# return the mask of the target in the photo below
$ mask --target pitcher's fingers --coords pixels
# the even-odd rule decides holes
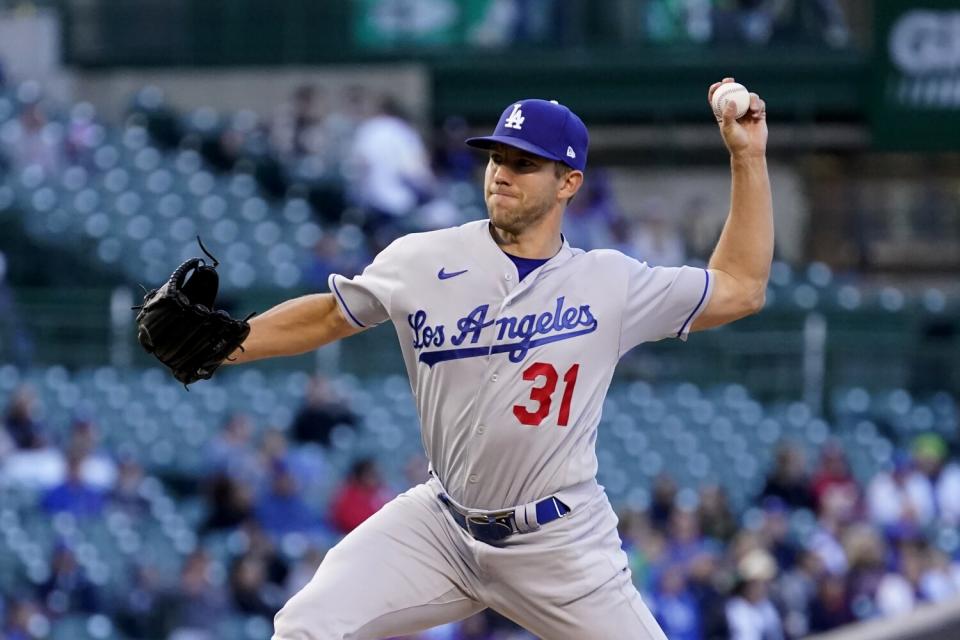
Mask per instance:
[[[751,106],[749,111],[749,115],[756,118],[765,117],[766,106],[764,100],[757,98],[756,103],[751,100]]]
[[[731,100],[725,105],[722,113],[721,126],[725,129],[730,127],[732,123],[736,122],[737,107],[735,101]]]
[[[713,95],[717,89],[721,86],[722,82],[716,82],[711,85],[708,90],[708,94],[707,99],[708,99],[708,103],[712,103],[712,99]]]

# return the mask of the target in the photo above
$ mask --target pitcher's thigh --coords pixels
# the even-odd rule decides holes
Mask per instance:
[[[540,637],[555,640],[668,640],[632,582],[630,569],[625,569],[611,578],[599,588],[576,600],[560,605],[527,601],[510,612],[504,612],[530,631]]]
[[[396,498],[330,550],[312,580],[288,601],[276,616],[274,640],[345,640],[374,639],[410,633],[466,617],[485,607],[469,595],[468,577],[453,540],[435,514],[428,490],[422,485]]]

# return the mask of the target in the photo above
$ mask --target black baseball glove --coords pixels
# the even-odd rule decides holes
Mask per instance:
[[[164,285],[145,294],[143,304],[132,308],[139,311],[136,317],[139,341],[145,350],[171,369],[175,378],[186,386],[201,379],[209,379],[224,361],[243,343],[250,331],[248,321],[253,314],[242,320],[234,319],[226,311],[214,309],[219,280],[216,268],[219,263],[200,242],[201,248],[212,261],[212,267],[202,258],[191,258],[179,266]]]

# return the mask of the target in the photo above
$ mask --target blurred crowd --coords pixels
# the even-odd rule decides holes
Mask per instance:
[[[27,488],[35,498],[34,509],[55,521],[66,514],[82,528],[122,512],[139,528],[151,519],[148,485],[159,481],[180,505],[199,504],[192,521],[197,545],[184,550],[177,574],[166,575],[150,562],[133,563],[128,589],[88,576],[69,538],[57,539],[49,550],[49,574],[22,581],[19,591],[3,594],[3,638],[37,638],[37,616],[53,621],[69,613],[104,613],[128,638],[213,638],[225,616],[257,616],[267,623],[287,598],[308,582],[327,549],[401,491],[425,479],[425,459],[413,457],[398,477],[387,478],[374,458],[356,458],[340,477],[331,462],[337,433],[356,429],[358,418],[327,379],[311,378],[302,405],[287,428],[256,424],[247,414],[233,414],[204,446],[202,469],[195,477],[153,476],[131,449],[103,445],[95,415],[75,419],[68,429],[51,429],[43,420],[30,386],[20,387],[8,400],[0,433],[0,486]],[[620,508],[621,534],[636,584],[671,640],[793,639],[860,620],[906,613],[923,604],[960,597],[960,463],[940,435],[922,434],[895,454],[889,467],[864,482],[853,477],[840,445],[828,440],[811,464],[803,447],[784,442],[771,462],[763,488],[743,512],[732,509],[723,486],[681,487],[666,473],[655,480],[646,509]],[[410,640],[516,640],[532,638],[491,611],[427,632]],[[216,550],[226,541],[226,557]]]
[[[286,599],[308,582],[330,544],[366,519],[396,494],[396,488],[388,488],[372,459],[357,459],[327,497],[314,495],[331,473],[323,454],[333,428],[351,428],[356,419],[322,378],[311,381],[306,399],[289,429],[258,428],[246,414],[234,414],[205,446],[203,471],[195,477],[162,476],[161,480],[180,502],[195,500],[200,506],[194,522],[197,544],[183,556],[179,571],[172,579],[148,561],[132,564],[129,588],[119,588],[120,580],[106,581],[89,576],[77,556],[83,551],[66,536],[57,538],[49,551],[48,574],[30,579],[22,575],[19,589],[0,596],[0,636],[11,640],[42,637],[37,616],[53,621],[70,614],[106,614],[127,638],[216,638],[219,626],[227,615],[259,616],[269,621]],[[27,490],[38,513],[55,525],[65,517],[82,529],[122,514],[137,528],[147,528],[153,520],[150,485],[156,482],[131,446],[104,447],[95,416],[78,417],[65,429],[51,429],[42,418],[33,389],[23,385],[12,394],[5,409],[0,437],[0,488]],[[220,561],[211,553],[218,540],[231,543],[230,562]],[[280,553],[283,544],[296,547],[295,553]],[[167,566],[176,566],[176,558],[166,558]]]
[[[648,511],[622,514],[622,537],[631,557],[635,578],[670,639],[729,638],[799,638],[856,621],[905,613],[924,603],[960,597],[960,556],[956,529],[960,521],[960,467],[939,435],[922,435],[896,455],[892,466],[861,484],[850,473],[843,450],[833,442],[824,445],[815,464],[809,465],[803,449],[785,443],[778,452],[761,493],[744,513],[732,514],[722,487],[705,486],[694,499],[678,490],[668,475],[658,479]]]
[[[173,143],[200,147],[209,161],[227,171],[248,170],[256,174],[265,188],[285,195],[306,194],[318,218],[332,230],[318,241],[305,272],[310,287],[325,290],[327,277],[332,271],[349,276],[359,272],[377,252],[400,234],[455,225],[485,215],[480,188],[485,157],[463,144],[469,133],[466,120],[452,116],[435,129],[425,129],[410,118],[399,101],[391,96],[377,95],[360,86],[349,86],[337,92],[311,83],[297,87],[269,119],[247,111],[216,116],[201,110],[186,117],[159,116],[161,100],[153,88],[140,92],[134,109],[150,120],[185,121],[183,128],[169,134]],[[586,250],[612,247],[653,264],[673,265],[706,259],[719,233],[722,219],[709,215],[704,200],[693,197],[681,212],[672,211],[665,202],[651,196],[627,211],[622,205],[607,174],[601,166],[590,169],[590,178],[568,209],[564,229],[572,244]]]
[[[213,170],[254,176],[264,195],[282,200],[301,199],[310,203],[315,219],[325,231],[302,261],[303,287],[325,291],[327,276],[334,271],[350,277],[360,271],[387,244],[401,234],[450,226],[486,215],[481,193],[483,156],[462,144],[469,131],[463,118],[451,117],[435,129],[425,128],[410,118],[398,100],[355,85],[336,90],[313,84],[300,85],[267,117],[245,110],[223,114],[204,107],[184,114],[165,103],[161,90],[148,86],[136,94],[127,123],[145,126],[159,146],[199,151]],[[693,197],[680,212],[652,196],[625,210],[602,166],[593,168],[581,194],[570,204],[564,230],[571,243],[584,249],[612,247],[653,264],[673,265],[706,259],[719,233],[721,219],[707,214],[704,201]],[[39,168],[47,180],[61,179],[68,168],[78,166],[94,176],[100,173],[94,154],[112,128],[99,120],[92,105],[83,102],[63,107],[45,99],[37,82],[19,83],[13,94],[17,112],[0,126],[0,173],[5,166],[15,172]]]

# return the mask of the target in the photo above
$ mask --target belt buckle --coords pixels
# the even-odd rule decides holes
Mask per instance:
[[[514,534],[515,529],[511,521],[513,515],[512,511],[495,512],[491,514],[471,511],[465,517],[468,532],[475,538],[487,542],[496,542],[501,541]]]

